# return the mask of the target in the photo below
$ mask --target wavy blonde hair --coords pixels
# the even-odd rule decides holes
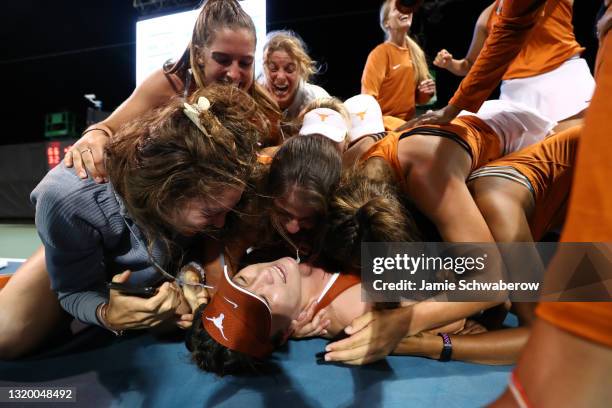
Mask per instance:
[[[429,72],[429,70],[424,52],[417,42],[408,35],[406,35],[406,39],[411,56],[412,63],[415,71],[415,84],[417,85],[424,80],[432,78]],[[379,15],[381,28],[384,32],[387,40],[389,36],[389,33],[385,25],[386,25],[391,8],[391,4],[396,0],[386,0],[381,6]]]
[[[301,124],[303,120],[305,114],[312,110],[320,108],[326,108],[331,109],[340,113],[343,118],[346,122],[349,129],[351,127],[351,123],[350,114],[341,100],[335,97],[324,97],[320,98],[317,98],[308,103],[302,110],[298,116],[299,123]]]
[[[268,33],[266,42],[263,53],[264,69],[267,70],[267,65],[270,55],[276,51],[285,51],[292,59],[296,61],[300,77],[306,82],[310,80],[312,76],[318,72],[317,64],[311,58],[308,54],[306,45],[300,37],[294,32],[287,30],[279,30]]]

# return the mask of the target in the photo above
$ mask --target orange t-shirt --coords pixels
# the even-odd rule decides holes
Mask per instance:
[[[503,79],[525,78],[549,72],[557,68],[574,55],[581,54],[584,50],[576,40],[572,22],[573,11],[571,3],[566,0],[561,0],[557,2],[548,2],[544,8],[541,15],[524,45],[505,73]],[[498,18],[497,14],[497,0],[486,26],[490,33]]]
[[[532,28],[541,15],[542,7],[545,3],[557,3],[562,0],[505,0],[497,21],[477,59],[464,79],[453,97],[448,103],[456,107],[476,113],[480,107],[499,83],[507,69],[528,39]]]
[[[340,273],[337,277],[335,281],[329,289],[325,292],[315,308],[314,315],[324,308],[330,304],[342,293],[346,290],[355,285],[361,283],[361,279],[360,276],[351,274],[344,274]]]
[[[576,154],[582,126],[575,126],[533,145],[489,163],[486,167],[507,166],[514,168],[527,178],[534,190],[534,198],[535,206],[534,211],[529,220],[530,227],[534,241],[539,241],[552,226],[560,224],[564,217],[572,180]]]
[[[608,31],[600,45],[596,67],[596,89],[586,116],[578,153],[566,224],[561,238],[562,242],[612,242],[612,193],[610,189],[610,181],[612,177],[612,162],[610,158],[610,145],[609,122],[612,105],[612,35]],[[541,304],[537,310],[538,316],[556,326],[574,334],[605,346],[612,347],[612,302],[568,302],[558,303],[551,302]],[[549,269],[548,274],[555,273],[555,269]],[[609,7],[607,13],[609,18],[611,11]]]
[[[417,89],[415,73],[409,48],[401,47],[387,41],[377,46],[369,55],[361,78],[362,92],[374,96],[380,104],[383,115],[394,116],[406,120],[412,119],[415,115],[416,103],[425,103],[432,95],[419,93]]]
[[[432,125],[420,126],[407,130],[402,133],[391,132],[384,138],[372,146],[362,157],[360,161],[364,162],[370,158],[379,157],[385,160],[392,168],[401,189],[407,191],[406,181],[398,157],[398,150],[400,138],[404,134],[430,134],[430,130],[443,132],[463,146],[471,157],[472,161],[472,171],[500,157],[502,149],[499,137],[488,125],[476,116],[462,116],[455,119],[448,125]]]

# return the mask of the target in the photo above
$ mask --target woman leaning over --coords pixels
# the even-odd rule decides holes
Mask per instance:
[[[60,309],[84,323],[102,326],[114,331],[149,328],[178,318],[179,326],[189,326],[191,316],[174,316],[183,294],[175,284],[163,283],[177,268],[179,261],[192,245],[198,234],[224,227],[226,216],[239,202],[248,184],[256,162],[255,142],[262,131],[252,119],[263,115],[255,101],[236,87],[215,85],[196,93],[198,103],[187,106],[177,99],[126,124],[106,150],[106,163],[109,173],[109,183],[96,183],[92,179],[82,180],[62,164],[51,170],[31,194],[36,207],[36,223],[44,248],[19,269],[0,294],[0,358],[14,358],[24,355],[47,341],[52,330],[67,317]],[[126,295],[105,286],[110,280],[139,288],[150,286],[158,288],[153,297],[147,299]]]
[[[256,43],[256,33],[253,21],[236,0],[209,0],[203,7],[196,21],[190,43],[178,62],[166,65],[153,73],[133,91],[132,95],[125,101],[105,120],[91,126],[84,132],[83,136],[66,155],[65,162],[68,167],[74,166],[77,173],[81,178],[86,178],[88,174],[100,183],[106,175],[103,157],[104,147],[117,130],[125,123],[165,103],[171,98],[178,95],[185,97],[192,94],[195,90],[205,88],[214,83],[229,83],[250,94],[265,113],[270,125],[270,131],[263,134],[258,142],[262,145],[275,145],[280,143],[278,124],[280,116],[276,103],[269,95],[265,89],[254,80],[254,67]]]

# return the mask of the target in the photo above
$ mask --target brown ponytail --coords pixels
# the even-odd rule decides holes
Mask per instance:
[[[357,169],[353,169],[344,174],[340,186],[330,201],[329,226],[324,246],[327,256],[348,268],[359,268],[361,242],[416,242],[422,240],[422,236],[406,204],[402,200],[394,186],[385,182],[375,181],[368,178]]]

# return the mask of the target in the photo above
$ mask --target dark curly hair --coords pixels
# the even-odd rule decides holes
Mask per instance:
[[[221,377],[228,375],[240,376],[249,375],[265,374],[272,371],[274,367],[273,363],[269,361],[256,358],[237,351],[232,350],[214,340],[204,328],[202,322],[202,316],[207,304],[202,304],[194,313],[193,324],[186,334],[186,347],[191,353],[191,359],[198,367],[204,371],[213,373]],[[279,332],[272,337],[272,341],[277,347],[281,345],[282,339],[282,333]]]

